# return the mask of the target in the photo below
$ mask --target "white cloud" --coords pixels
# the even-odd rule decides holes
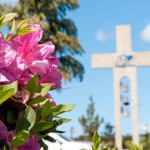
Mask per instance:
[[[140,37],[144,40],[142,41],[149,42],[150,42],[150,23],[148,24],[147,25],[142,31],[140,34]]]
[[[96,38],[98,41],[103,42],[107,40],[108,38],[108,37],[107,33],[103,30],[99,29],[96,34]]]
[[[96,33],[96,40],[98,40],[100,42],[104,42],[108,40],[114,40],[115,38],[115,34],[113,30],[109,31],[110,30],[106,31],[103,29],[99,29]]]
[[[5,4],[13,6],[19,1],[17,0],[0,0],[0,4]]]

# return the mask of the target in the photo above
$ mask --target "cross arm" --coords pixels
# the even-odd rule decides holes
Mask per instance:
[[[136,66],[140,66],[138,67],[142,66],[140,67],[145,66],[150,66],[150,51],[148,52],[137,52],[133,54],[133,64]]]
[[[114,58],[115,54],[93,54],[92,57],[92,68],[96,68],[94,69],[99,68],[110,68],[114,67]]]

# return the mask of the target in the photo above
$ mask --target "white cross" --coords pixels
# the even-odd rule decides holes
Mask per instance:
[[[120,81],[123,77],[127,77],[130,79],[131,89],[131,99],[132,119],[132,140],[135,144],[139,145],[138,121],[138,108],[137,87],[137,77],[136,68],[139,67],[146,66],[150,66],[150,52],[134,52],[132,51],[131,40],[131,30],[129,25],[124,25],[120,26],[116,26],[116,35],[117,53],[101,54],[93,54],[92,57],[92,68],[113,68],[114,76],[114,103],[115,115],[115,143],[118,150],[122,150],[122,144],[121,123],[121,111],[120,90]]]

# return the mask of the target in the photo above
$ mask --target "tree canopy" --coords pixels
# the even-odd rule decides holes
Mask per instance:
[[[90,102],[87,109],[85,117],[83,114],[81,117],[80,119],[79,117],[79,121],[82,127],[84,132],[87,136],[88,139],[91,140],[93,136],[95,131],[99,131],[98,130],[100,126],[102,122],[103,124],[103,118],[101,118],[100,120],[99,115],[95,115],[95,111],[93,99],[94,98],[90,97]]]
[[[28,18],[30,23],[35,23],[40,24],[44,31],[42,42],[51,41],[52,41],[55,46],[55,55],[59,58],[60,62],[60,70],[65,78],[69,80],[70,80],[74,77],[79,79],[80,81],[83,79],[84,69],[83,65],[74,57],[77,55],[82,55],[84,51],[80,44],[78,39],[77,36],[77,29],[74,23],[71,19],[67,18],[66,15],[68,11],[72,11],[78,8],[79,6],[78,0],[19,0],[16,6],[12,7],[7,5],[1,5],[0,8],[2,13],[15,12],[19,13],[17,19],[16,17],[17,22],[18,22],[23,19]]]

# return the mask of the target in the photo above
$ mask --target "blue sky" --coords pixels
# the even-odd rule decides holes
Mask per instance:
[[[117,25],[123,25],[130,24],[132,29],[132,47],[133,51],[146,51],[150,50],[150,17],[149,12],[150,0],[131,0],[104,0],[79,0],[80,8],[73,12],[68,12],[67,17],[72,18],[76,25],[78,29],[79,40],[81,44],[85,50],[85,54],[83,56],[75,57],[82,62],[85,68],[85,73],[83,82],[80,82],[74,78],[71,83],[63,82],[62,91],[60,92],[53,91],[51,94],[54,98],[57,103],[70,104],[76,104],[76,108],[71,112],[67,113],[62,117],[67,117],[73,120],[69,123],[63,126],[59,129],[65,130],[68,137],[71,126],[75,128],[74,136],[82,135],[82,129],[77,119],[83,114],[85,114],[89,102],[89,98],[92,94],[95,104],[96,112],[100,117],[104,117],[105,122],[111,122],[114,126],[114,109],[113,86],[113,74],[112,69],[97,69],[95,70],[91,68],[91,55],[94,53],[112,53],[116,52],[115,27]],[[145,132],[141,128],[141,126],[150,124],[150,99],[150,67],[145,67],[137,69],[139,110],[139,120],[140,132]],[[130,116],[126,118],[122,116],[122,130],[123,134],[131,134],[131,118]],[[103,126],[100,127],[100,133],[103,129]],[[129,111],[131,111],[129,105]],[[4,2],[3,0],[0,3]]]

